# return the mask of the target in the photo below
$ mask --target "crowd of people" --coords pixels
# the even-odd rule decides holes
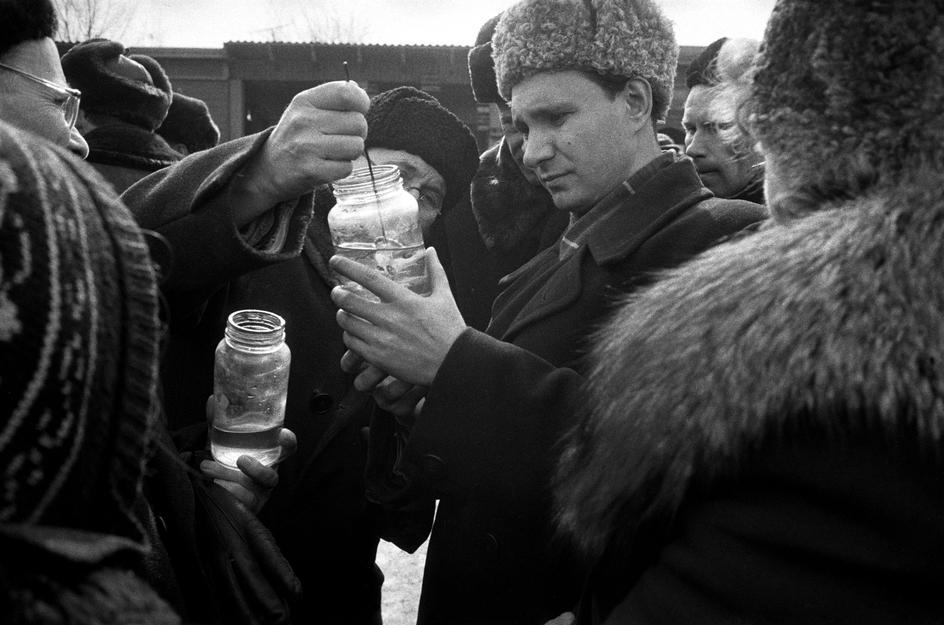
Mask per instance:
[[[224,143],[205,103],[178,91],[157,60],[97,38],[60,51],[54,40],[59,17],[51,0],[0,0],[0,623],[380,625],[384,575],[375,562],[380,539],[411,553],[428,541],[418,624],[944,624],[944,453],[944,286],[938,277],[944,257],[944,82],[944,6],[924,0],[777,0],[762,41],[720,37],[686,68],[682,130],[664,126],[676,82],[679,45],[658,0],[519,0],[481,26],[467,57],[472,95],[499,114],[503,136],[494,146],[478,146],[468,126],[430,94],[407,84],[372,96],[351,80],[325,83],[297,93],[273,128]],[[292,357],[279,459],[270,466],[244,455],[233,469],[209,454],[215,348],[232,311],[263,308],[284,317]],[[336,256],[326,216],[335,204],[332,184],[362,165],[395,165],[417,204],[432,292],[418,295],[373,268]]]

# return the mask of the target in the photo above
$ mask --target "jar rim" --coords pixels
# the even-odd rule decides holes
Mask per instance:
[[[239,329],[240,331],[255,334],[265,334],[280,330],[284,330],[286,322],[283,317],[275,313],[269,311],[258,309],[245,309],[232,312],[227,319],[227,324]]]
[[[394,164],[377,164],[370,167],[366,166],[354,168],[348,176],[332,183],[335,192],[344,195],[362,193],[366,191],[378,191],[380,187],[388,188],[402,182],[399,167]]]

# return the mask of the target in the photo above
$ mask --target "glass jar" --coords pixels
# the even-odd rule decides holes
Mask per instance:
[[[215,349],[214,394],[215,409],[210,430],[211,455],[222,464],[235,468],[237,458],[242,455],[249,455],[269,466],[280,456],[279,434],[284,422],[291,354],[285,339],[285,320],[279,315],[263,310],[240,310],[229,315],[223,338]]]
[[[332,184],[337,202],[328,214],[327,218],[334,248],[337,254],[378,270],[418,294],[427,295],[432,290],[426,269],[425,252],[416,199],[404,189],[397,165],[386,164],[373,166],[373,180],[367,167],[354,169],[351,175]],[[355,283],[341,282],[347,287],[370,299],[378,299]]]

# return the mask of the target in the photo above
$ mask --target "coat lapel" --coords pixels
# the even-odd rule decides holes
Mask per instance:
[[[657,171],[639,190],[625,184],[600,201],[616,206],[588,231],[587,241],[568,258],[562,261],[557,260],[557,245],[553,246],[504,279],[509,285],[509,292],[499,296],[507,303],[526,296],[527,283],[539,278],[535,275],[541,265],[548,265],[543,285],[518,308],[518,312],[501,334],[502,340],[509,340],[526,327],[563,310],[574,303],[581,295],[584,282],[582,268],[586,256],[599,267],[622,261],[632,255],[649,239],[695,204],[711,197],[711,193],[702,185],[689,159],[681,159]],[[517,279],[529,274],[536,276],[523,284]],[[497,322],[489,331],[501,331]],[[495,310],[500,309],[497,300]]]

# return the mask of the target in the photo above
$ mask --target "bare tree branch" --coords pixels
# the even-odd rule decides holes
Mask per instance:
[[[53,0],[59,17],[58,39],[64,41],[78,42],[97,37],[101,37],[120,41],[126,33],[134,18],[139,6],[138,2],[130,2],[126,0]]]

